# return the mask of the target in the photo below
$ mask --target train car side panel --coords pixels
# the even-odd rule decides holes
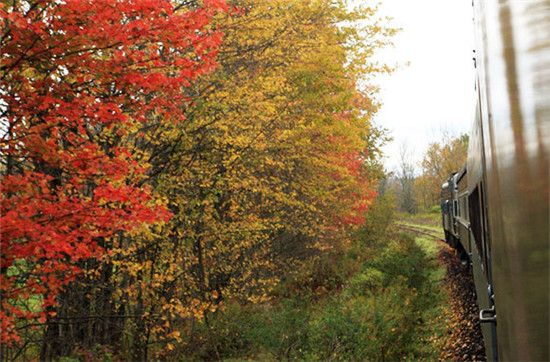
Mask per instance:
[[[491,310],[495,308],[492,296],[491,273],[491,256],[488,249],[489,237],[485,221],[487,215],[482,190],[484,182],[485,167],[484,169],[485,158],[483,146],[483,136],[481,120],[481,109],[479,105],[479,83],[476,88],[478,92],[478,103],[476,108],[474,124],[470,135],[467,164],[467,186],[469,222],[470,256],[473,277],[475,282],[477,303],[480,310]],[[496,360],[498,356],[496,328],[495,323],[483,323],[481,326],[484,339],[486,353],[488,360]]]
[[[482,230],[490,235],[489,252],[492,257],[489,261],[493,281],[497,316],[496,324],[500,358],[504,360],[549,360],[549,202],[550,95],[550,43],[547,37],[550,32],[550,2],[546,0],[518,1],[486,1],[476,0],[475,7],[478,32],[477,61],[480,81],[481,119],[485,160],[485,183],[478,191],[478,198],[485,202],[486,220],[481,220]]]

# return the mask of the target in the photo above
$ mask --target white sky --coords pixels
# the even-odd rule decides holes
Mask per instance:
[[[471,0],[381,0],[380,15],[393,17],[392,25],[403,30],[394,38],[394,47],[382,51],[379,58],[391,64],[397,63],[409,65],[388,76],[379,77],[378,81],[381,88],[379,98],[384,105],[375,118],[377,124],[388,129],[394,140],[384,148],[385,156],[384,163],[387,171],[394,171],[398,165],[400,144],[406,143],[415,161],[419,162],[429,143],[438,139],[444,131],[456,135],[469,131],[472,121],[474,106],[473,31]]]

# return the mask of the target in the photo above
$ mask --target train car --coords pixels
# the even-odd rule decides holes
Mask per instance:
[[[487,214],[488,210],[485,189],[486,182],[485,145],[482,132],[483,128],[481,117],[481,110],[478,99],[473,129],[470,133],[468,153],[466,190],[465,194],[468,208],[468,227],[469,247],[468,252],[475,284],[477,303],[480,310],[480,319],[482,331],[484,338],[486,355],[490,361],[498,359],[498,350],[496,330],[496,312],[493,283],[491,273],[492,265],[490,245],[491,244]]]
[[[476,44],[475,61],[477,73],[476,85],[477,101],[475,121],[470,137],[466,170],[462,177],[452,176],[456,193],[451,192],[449,202],[457,204],[451,223],[461,245],[467,251],[472,267],[488,360],[549,360],[549,287],[550,201],[549,197],[550,131],[550,2],[546,0],[517,1],[505,0],[474,0],[474,18],[476,30]]]
[[[462,259],[467,260],[467,250],[464,244],[469,246],[468,236],[467,213],[467,207],[461,204],[463,200],[466,189],[466,166],[458,172],[452,174],[446,182],[442,185],[441,196],[442,223],[445,235],[445,241],[452,247],[458,250]]]
[[[550,98],[550,2],[546,0],[516,1],[507,0],[475,0],[475,6],[477,86],[479,104],[477,121],[468,158],[468,187],[472,200],[471,211],[476,214],[477,223],[472,228],[478,254],[479,279],[487,281],[487,301],[481,312],[481,321],[487,321],[493,332],[484,331],[484,335],[496,340],[492,350],[494,359],[511,360],[549,360],[549,234]]]
[[[456,248],[459,253],[460,258],[465,262],[470,260],[470,254],[471,250],[470,245],[470,229],[469,224],[468,201],[467,176],[467,168],[465,167],[455,174],[456,186],[455,192],[453,196],[453,202],[455,206],[455,211],[454,224],[457,237],[457,241]]]
[[[449,177],[449,179],[442,185],[441,196],[442,224],[444,229],[445,239],[446,243],[450,245],[451,247],[455,247],[456,243],[456,235],[454,227],[454,221],[453,198],[453,190],[455,189],[454,178],[454,174]]]

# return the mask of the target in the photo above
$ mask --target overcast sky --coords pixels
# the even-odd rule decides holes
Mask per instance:
[[[392,64],[397,62],[402,64],[410,63],[393,74],[378,79],[381,90],[379,97],[384,105],[374,119],[381,126],[388,129],[394,140],[384,148],[386,156],[384,163],[388,171],[392,171],[398,166],[400,145],[406,143],[414,156],[415,160],[419,162],[429,143],[438,139],[444,131],[457,135],[464,132],[468,132],[471,126],[474,107],[473,39],[472,6],[470,0],[382,0],[380,6],[380,15],[393,17],[392,25],[403,29],[394,39],[395,46],[382,52],[379,57]]]

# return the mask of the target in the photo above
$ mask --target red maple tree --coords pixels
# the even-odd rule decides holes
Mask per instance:
[[[216,50],[221,41],[221,34],[210,25],[212,17],[227,6],[220,0],[204,0],[201,6],[179,5],[169,0],[63,0],[16,1],[13,6],[0,5],[1,30],[0,35],[0,139],[2,190],[1,209],[0,288],[1,297],[0,324],[2,343],[17,342],[16,321],[22,318],[43,320],[48,306],[54,305],[59,291],[79,274],[78,263],[89,258],[100,258],[105,251],[101,244],[117,233],[169,218],[167,209],[154,205],[150,189],[138,186],[147,169],[139,165],[121,141],[152,116],[166,122],[183,121],[186,100],[184,89],[199,76],[210,71],[215,65]],[[34,310],[24,303],[31,297],[42,301],[42,307]]]

